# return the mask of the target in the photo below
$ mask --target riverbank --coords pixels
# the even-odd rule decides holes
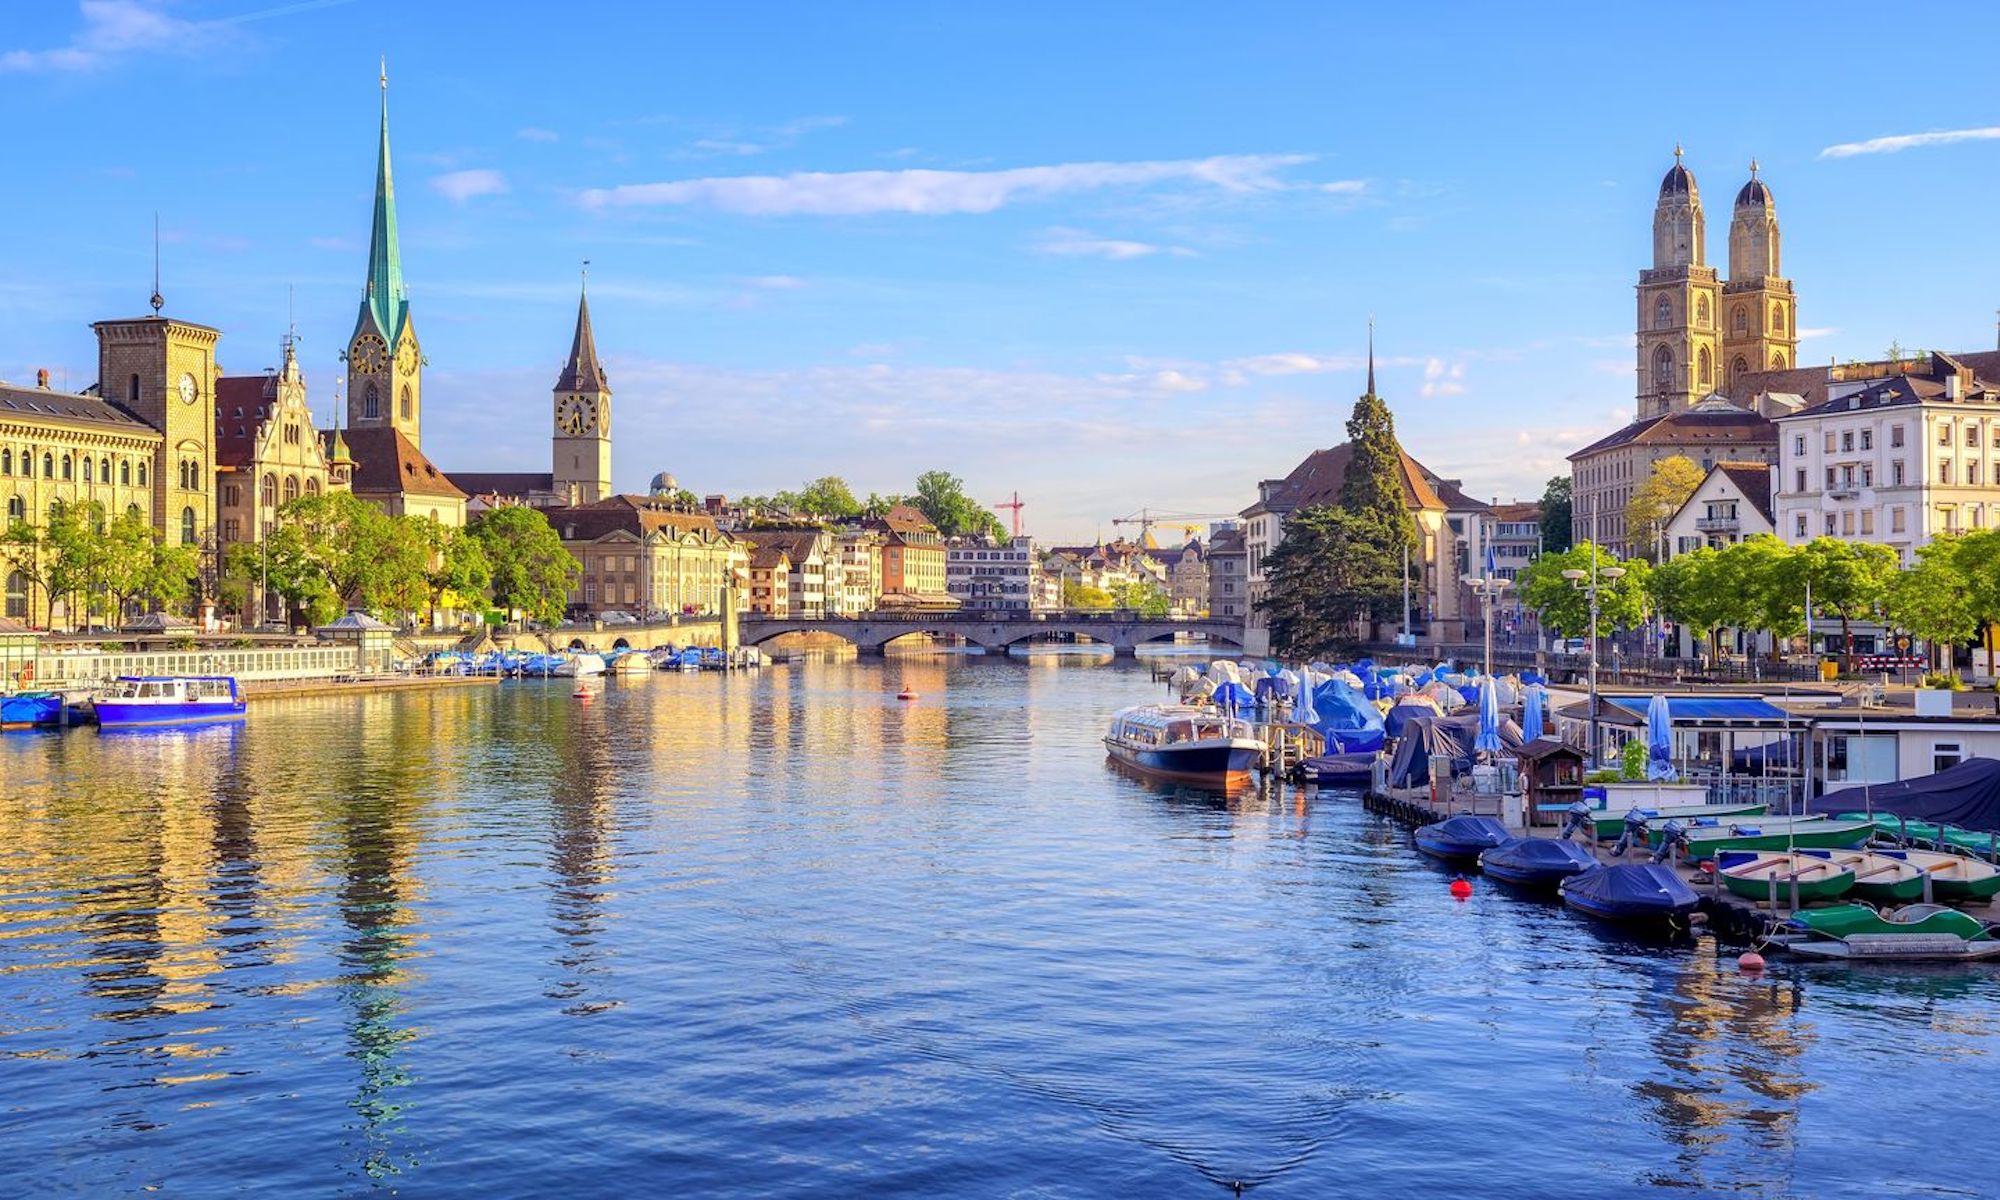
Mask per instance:
[[[501,681],[495,676],[430,675],[393,675],[383,676],[244,681],[238,685],[247,701],[342,694],[358,694],[471,686],[491,686]]]

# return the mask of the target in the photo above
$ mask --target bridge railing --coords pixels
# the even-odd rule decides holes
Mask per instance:
[[[767,614],[744,614],[741,619],[744,623],[843,623],[856,622],[926,624],[949,623],[1051,623],[1070,624],[1113,623],[1167,625],[1183,627],[1239,626],[1228,618],[1151,617],[1130,609],[1041,610],[1028,612],[1004,610],[937,610],[925,611],[893,610],[873,610],[858,614],[815,617],[796,617]]]

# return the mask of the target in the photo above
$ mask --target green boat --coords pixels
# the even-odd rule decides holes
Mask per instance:
[[[1893,814],[1856,812],[1838,814],[1836,819],[1844,821],[1872,821],[1879,834],[1897,841],[1925,842],[1935,844],[1943,834],[1940,827],[1932,823],[1903,819]]]
[[[1972,917],[1940,905],[1911,904],[1890,912],[1881,912],[1861,903],[1795,913],[1786,924],[1797,933],[1774,936],[1770,944],[1799,954],[1838,959],[1963,960],[1989,958],[2000,954],[2000,944],[1987,926]]]
[[[1930,878],[1933,899],[1951,903],[1985,902],[2000,894],[2000,867],[1967,856],[1937,851],[1909,850],[1895,850],[1886,853],[1903,858],[1926,873]]]
[[[1943,845],[1959,847],[1990,858],[2000,858],[2000,833],[1970,831],[1958,827],[1946,826],[1943,833]]]
[[[1650,823],[1658,824],[1670,819],[1678,819],[1685,825],[1701,820],[1748,816],[1761,816],[1767,812],[1767,805],[1758,803],[1745,804],[1640,806],[1640,810],[1647,815]],[[1600,841],[1614,839],[1622,833],[1624,813],[1607,811],[1593,815],[1595,838]]]
[[[1856,899],[1879,905],[1923,900],[1925,869],[1903,857],[1871,853],[1864,850],[1820,850],[1805,852],[1846,867],[1854,873],[1854,884],[1850,894]]]
[[[1688,846],[1687,858],[1698,861],[1725,850],[1782,851],[1789,849],[1854,849],[1866,843],[1876,830],[1869,822],[1829,820],[1819,817],[1762,817],[1734,821],[1717,826],[1698,826],[1687,829]],[[1656,844],[1661,840],[1661,830],[1655,829],[1650,840]]]
[[[1847,893],[1855,885],[1855,871],[1829,858],[1802,853],[1739,853],[1723,853],[1718,860],[1721,883],[1733,893],[1754,900],[1768,899],[1774,880],[1779,903],[1789,903],[1795,893],[1800,904],[1837,898]]]

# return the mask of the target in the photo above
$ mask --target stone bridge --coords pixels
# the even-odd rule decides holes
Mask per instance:
[[[923,614],[871,613],[856,617],[796,618],[747,615],[738,620],[742,644],[757,645],[790,633],[830,633],[852,643],[862,654],[880,654],[889,643],[913,635],[952,636],[993,653],[1005,653],[1010,646],[1034,641],[1071,639],[1109,645],[1117,655],[1131,656],[1139,646],[1183,634],[1205,635],[1210,642],[1241,648],[1244,631],[1241,621],[1210,618],[1150,618],[1128,613],[1044,613],[1009,615],[976,612]]]

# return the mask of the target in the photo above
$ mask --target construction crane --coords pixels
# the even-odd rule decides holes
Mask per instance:
[[[1025,506],[1016,489],[1008,500],[996,503],[992,506],[996,510],[1011,510],[1011,524],[1013,537],[1017,538],[1021,536],[1021,510]]]
[[[1136,513],[1112,520],[1113,526],[1128,525],[1140,525],[1142,544],[1149,539],[1154,526],[1181,523],[1185,533],[1190,536],[1200,529],[1200,522],[1211,520],[1234,519],[1238,514],[1230,513],[1168,512],[1143,508]]]

